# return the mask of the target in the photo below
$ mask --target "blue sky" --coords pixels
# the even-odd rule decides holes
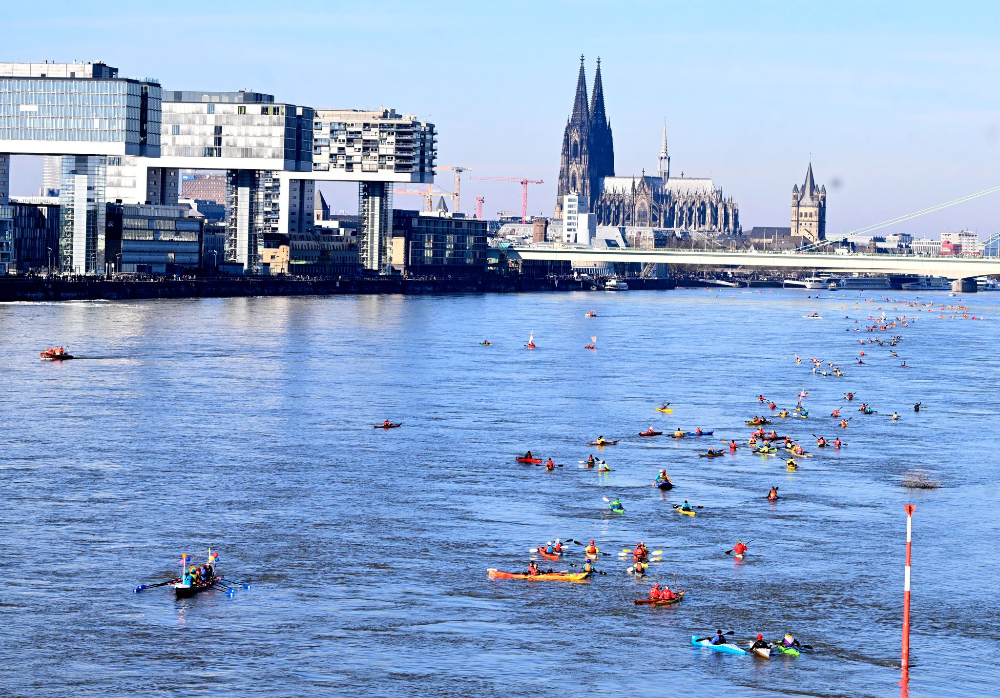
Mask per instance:
[[[847,231],[1000,184],[1000,103],[995,76],[1000,60],[1000,3],[992,2],[509,2],[505,3],[273,2],[175,2],[146,10],[141,3],[28,3],[0,0],[5,28],[0,60],[104,60],[128,75],[158,77],[166,89],[254,89],[275,94],[279,100],[319,107],[391,107],[430,119],[440,128],[439,164],[468,166],[478,175],[512,176],[546,180],[529,191],[529,212],[552,214],[562,131],[572,103],[579,54],[586,54],[588,83],[593,78],[594,58],[601,55],[607,107],[614,131],[618,175],[655,169],[663,118],[667,120],[673,171],[712,178],[740,204],[742,225],[788,225],[791,186],[802,179],[811,154],[817,180],[829,189],[828,231]],[[1000,230],[1000,193],[891,228],[925,235],[967,226],[985,236]],[[463,181],[463,209],[472,209],[476,195],[486,196],[485,211],[520,209],[520,185]],[[37,187],[34,163],[14,170],[13,190],[25,193]],[[340,205],[353,206],[354,189],[333,194]],[[415,198],[398,197],[397,207],[420,204]],[[451,173],[443,173],[438,184],[450,190]]]

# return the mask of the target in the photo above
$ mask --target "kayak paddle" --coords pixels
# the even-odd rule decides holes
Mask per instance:
[[[713,636],[709,636],[711,637],[705,637],[697,638],[693,641],[697,642],[700,642],[706,640],[711,640],[715,637]],[[735,631],[726,631],[728,632],[720,633],[723,635],[733,635]]]

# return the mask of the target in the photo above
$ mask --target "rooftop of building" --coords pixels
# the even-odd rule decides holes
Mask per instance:
[[[242,90],[235,92],[203,91],[170,90],[163,92],[162,101],[167,102],[204,103],[267,104],[274,103],[274,95],[259,93],[249,90]]]
[[[26,78],[67,79],[116,79],[155,84],[160,84],[156,78],[144,78],[138,79],[120,77],[118,69],[99,61],[95,62],[84,62],[62,63],[45,61],[41,63],[0,62],[0,77]]]

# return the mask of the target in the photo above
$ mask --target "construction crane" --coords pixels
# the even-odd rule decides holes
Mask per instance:
[[[544,184],[544,180],[531,180],[522,178],[502,177],[478,177],[474,176],[470,179],[493,181],[516,182],[521,183],[523,189],[522,198],[522,223],[527,223],[527,196],[529,184]]]
[[[482,220],[482,208],[484,201],[484,197],[476,197],[477,207],[477,220]]]
[[[434,190],[432,185],[428,184],[426,190],[395,189],[393,192],[394,195],[415,195],[425,197],[425,209],[428,213],[433,211],[433,201],[434,197],[449,197],[457,200],[457,195],[455,194],[438,190]]]
[[[434,168],[435,171],[453,171],[455,180],[454,193],[454,212],[459,212],[460,208],[460,193],[461,173],[468,171],[472,171],[471,168],[460,166],[443,166]]]

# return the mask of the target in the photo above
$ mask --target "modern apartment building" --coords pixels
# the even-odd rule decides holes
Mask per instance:
[[[442,211],[422,212],[411,210],[394,210],[393,215],[393,248],[402,254],[396,255],[396,263],[402,265],[402,271],[409,276],[429,276],[466,275],[482,273],[486,268],[487,237],[488,223],[484,221]]]
[[[63,155],[60,165],[60,224],[59,265],[63,271],[81,273],[103,273],[105,266],[105,251],[103,247],[104,213],[108,156],[136,156],[155,159],[160,153],[161,88],[156,80],[122,78],[117,69],[102,63],[0,63],[0,170],[0,205],[9,201],[9,154]]]
[[[203,220],[187,206],[120,204],[108,205],[107,218],[106,247],[109,263],[114,271],[129,274],[181,274],[199,267],[201,260],[201,237]]]
[[[106,204],[176,205],[180,170],[225,172],[227,219],[226,261],[242,267],[246,273],[260,272],[264,235],[309,234],[313,223],[316,181],[359,182],[360,246],[364,252],[363,266],[373,271],[386,271],[391,230],[391,189],[393,183],[432,183],[437,134],[433,125],[388,109],[363,111],[322,109],[277,102],[272,95],[254,92],[165,91],[152,79],[133,80],[119,77],[118,70],[102,63],[42,64],[0,63],[0,206],[9,199],[9,153],[43,154],[58,158],[59,186],[49,176],[44,184],[50,194],[57,189],[63,202],[58,265],[65,272],[102,273],[108,268],[104,234]]]

